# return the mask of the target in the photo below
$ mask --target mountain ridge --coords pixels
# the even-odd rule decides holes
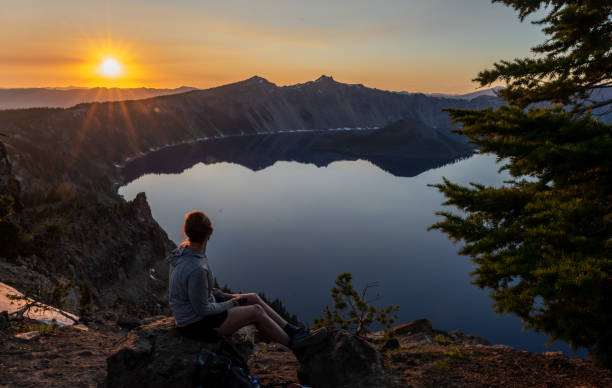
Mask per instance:
[[[81,87],[52,87],[30,88],[0,88],[0,110],[13,109],[22,109],[46,107],[53,108],[67,108],[82,103],[141,99],[161,95],[183,93],[197,89],[189,86],[182,86],[172,89],[161,89],[142,87],[135,88],[99,87],[93,87],[89,88]]]
[[[83,103],[70,108],[39,108],[0,111],[1,132],[8,136],[3,138],[17,176],[30,178],[22,181],[26,192],[29,187],[50,184],[55,187],[65,181],[81,181],[96,187],[100,187],[99,176],[108,181],[120,181],[120,174],[112,166],[122,164],[126,159],[133,158],[166,146],[207,139],[246,134],[273,133],[290,130],[324,130],[342,128],[378,128],[402,119],[419,121],[432,128],[446,132],[453,126],[443,108],[477,109],[494,106],[502,102],[457,100],[389,92],[358,85],[337,82],[330,77],[321,77],[316,81],[281,87],[256,76],[243,81],[208,89],[127,101]],[[44,160],[45,169],[39,169],[40,160]]]

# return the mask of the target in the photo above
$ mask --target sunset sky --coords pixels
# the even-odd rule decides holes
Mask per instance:
[[[1,0],[0,31],[3,41],[0,47],[0,87],[29,87],[102,86],[174,88],[183,85],[206,88],[259,75],[279,85],[293,84],[315,79],[322,74],[331,75],[340,82],[357,83],[388,90],[456,93],[471,92],[478,86],[470,81],[477,73],[498,60],[529,56],[529,48],[545,40],[539,29],[527,21],[520,23],[513,9],[485,0],[239,0],[207,1],[200,0],[142,1]]]

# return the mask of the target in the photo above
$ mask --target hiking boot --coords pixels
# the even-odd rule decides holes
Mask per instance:
[[[301,331],[295,334],[291,339],[289,344],[289,348],[294,351],[303,349],[310,346],[315,345],[319,343],[326,337],[328,332],[325,327],[315,331],[311,333],[307,331]]]

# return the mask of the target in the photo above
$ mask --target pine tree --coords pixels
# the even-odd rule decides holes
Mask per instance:
[[[462,129],[454,131],[468,137],[481,153],[493,153],[513,178],[503,186],[495,188],[475,183],[465,187],[448,181],[435,185],[447,198],[445,205],[456,206],[462,213],[438,212],[444,219],[431,227],[441,230],[454,240],[465,242],[459,252],[470,257],[478,265],[473,274],[477,286],[490,289],[496,312],[517,314],[528,327],[569,343],[574,348],[585,347],[598,363],[612,369],[612,126],[600,121],[602,112],[608,114],[612,101],[607,96],[612,85],[612,5],[609,1],[579,1],[493,0],[514,7],[521,20],[537,12],[543,12],[544,18],[532,22],[543,26],[547,42],[533,48],[533,57],[496,63],[492,69],[482,71],[475,80],[483,86],[502,81],[507,86],[498,94],[509,103],[501,108],[475,111],[448,110],[454,121],[462,124]]]
[[[335,285],[331,290],[331,295],[334,302],[333,310],[326,306],[323,317],[315,318],[313,328],[330,327],[338,327],[349,331],[358,336],[368,333],[371,325],[377,323],[383,326],[385,330],[385,338],[391,336],[391,325],[396,321],[397,317],[395,313],[399,311],[400,306],[388,306],[384,308],[378,308],[371,303],[381,299],[380,294],[371,299],[367,299],[368,290],[378,286],[378,282],[371,282],[366,284],[363,288],[361,293],[354,289],[352,282],[352,275],[349,273],[342,273],[336,278]]]

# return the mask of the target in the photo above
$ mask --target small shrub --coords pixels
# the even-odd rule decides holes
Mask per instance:
[[[450,367],[450,360],[447,358],[443,358],[445,359],[440,359],[433,362],[431,366],[432,366],[433,369],[440,371],[448,370]]]
[[[47,324],[42,324],[37,326],[35,325],[29,325],[25,328],[25,332],[37,331],[42,336],[46,336],[51,334],[57,327],[58,326],[53,323]]]
[[[453,343],[453,340],[450,338],[446,336],[439,334],[437,334],[434,338],[434,342],[435,342],[441,345],[448,345]]]
[[[369,283],[364,286],[361,294],[356,291],[351,282],[353,276],[349,273],[344,273],[339,275],[331,292],[332,297],[334,301],[334,311],[330,310],[329,306],[325,306],[325,313],[324,317],[314,318],[314,328],[318,328],[326,326],[334,327],[336,326],[349,331],[359,336],[368,332],[368,327],[376,322],[382,325],[385,329],[385,338],[392,338],[390,330],[391,326],[397,318],[397,314],[392,313],[399,311],[399,306],[390,306],[380,309],[370,303],[381,298],[378,296],[368,301],[366,298],[368,290],[378,285],[375,283]]]
[[[59,281],[53,288],[50,292],[43,296],[44,300],[49,304],[59,309],[63,308],[65,304],[65,299],[72,289],[76,287],[75,283],[72,281]]]
[[[42,324],[39,328],[39,333],[44,336],[44,335],[48,335],[52,333],[55,328],[57,327],[56,325],[52,323],[53,324]]]
[[[386,354],[392,356],[402,356],[407,353],[407,350],[405,348],[399,347],[398,348],[392,349],[388,349],[383,352]]]
[[[14,200],[11,196],[5,195],[0,195],[0,220],[2,220],[14,214]]]
[[[445,352],[444,355],[455,358],[462,359],[467,357],[467,354],[463,353],[459,348],[453,348],[455,349],[451,349]]]

